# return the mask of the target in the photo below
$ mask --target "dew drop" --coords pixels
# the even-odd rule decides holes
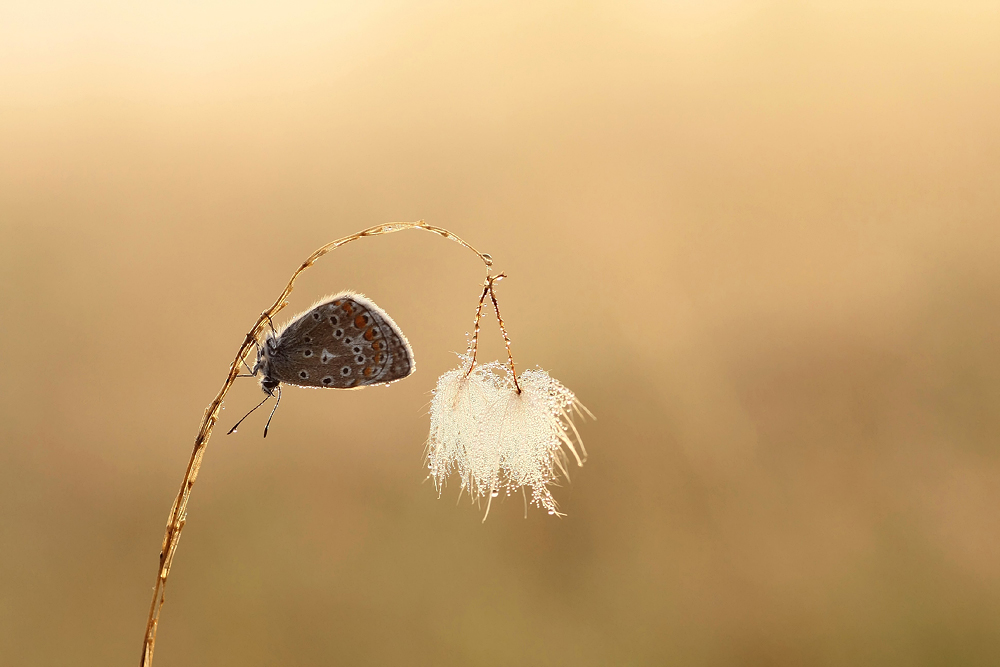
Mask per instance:
[[[491,496],[494,497],[494,498],[499,496],[499,491],[494,489],[491,493]]]
[[[553,515],[555,514],[555,510],[553,509],[549,509],[548,512],[549,515]]]

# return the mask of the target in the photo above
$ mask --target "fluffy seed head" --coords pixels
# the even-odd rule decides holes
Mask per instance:
[[[519,376],[520,394],[506,367],[497,362],[477,366],[468,373],[470,359],[463,357],[463,364],[439,377],[431,405],[431,426],[427,447],[429,472],[440,492],[447,478],[457,473],[463,490],[474,499],[496,495],[503,490],[509,493],[523,487],[530,490],[532,503],[548,510],[550,514],[558,514],[557,505],[548,487],[561,475],[567,476],[567,460],[570,453],[578,465],[582,465],[586,455],[582,441],[573,423],[571,411],[585,410],[571,391],[540,369],[526,371]]]

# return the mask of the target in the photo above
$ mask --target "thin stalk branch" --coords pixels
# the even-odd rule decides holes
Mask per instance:
[[[495,292],[494,283],[506,277],[504,273],[500,273],[499,275],[488,278],[488,288],[500,329],[504,339],[513,381],[518,394],[521,394],[521,389],[518,382],[515,366],[511,351],[511,342],[505,327],[500,311],[497,298]]]
[[[490,281],[488,276],[476,311],[473,337],[470,344],[471,352],[471,359],[469,368],[466,374],[466,378],[470,375],[476,364],[478,348],[478,339],[481,327],[480,323],[485,300],[490,288]]]
[[[466,378],[470,375],[476,364],[478,348],[478,342],[482,313],[487,295],[490,296],[505,343],[511,373],[517,393],[521,394],[511,350],[511,342],[502,319],[495,291],[494,284],[507,276],[504,272],[496,275],[487,275],[476,313],[473,338],[470,344],[471,352],[470,366],[466,373]]]
[[[206,408],[182,482],[169,514],[160,553],[156,581],[145,632],[140,667],[151,667],[159,620],[165,600],[165,588],[182,531],[187,519],[187,512],[191,491],[199,472],[207,445],[215,425],[224,399],[239,373],[241,363],[272,317],[285,307],[299,275],[330,251],[362,238],[387,234],[410,229],[419,229],[434,233],[459,244],[474,252],[485,265],[488,275],[492,262],[491,256],[480,252],[450,231],[420,222],[398,222],[375,226],[328,243],[314,252],[296,269],[282,292],[270,307],[261,314],[241,345],[237,354],[230,366],[229,374],[215,398]]]

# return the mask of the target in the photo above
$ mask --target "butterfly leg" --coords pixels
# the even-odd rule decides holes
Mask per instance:
[[[257,373],[256,366],[253,368],[251,368],[245,359],[245,355],[241,355],[240,359],[244,366],[249,372],[249,374],[239,374],[236,376],[237,378],[246,377],[255,377]],[[260,345],[255,339],[254,342],[256,350],[256,355],[259,361],[260,355]]]
[[[257,374],[253,370],[245,360],[246,359],[241,357],[241,360],[244,366],[249,372],[246,374],[239,374],[235,377],[253,377]]]

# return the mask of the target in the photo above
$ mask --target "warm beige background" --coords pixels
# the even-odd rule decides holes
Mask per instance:
[[[354,392],[288,390],[266,442],[258,414],[235,436],[212,440],[172,577],[158,644],[156,665],[834,665],[997,664],[1000,654],[1000,16],[997,3],[822,2],[670,2],[182,4],[4,2],[0,10],[0,300],[5,319],[0,390],[0,660],[5,665],[128,665],[137,663],[162,528],[198,423],[244,333],[300,260],[327,240],[379,222],[424,218],[469,238],[511,275],[500,290],[519,364],[543,366],[575,391],[600,419],[582,427],[592,458],[557,495],[569,517],[559,521],[511,501],[494,508],[487,522],[451,488],[438,501],[420,466],[430,388],[463,347],[483,275],[472,254],[416,231],[357,243],[328,257],[302,279],[288,314],[343,287],[364,291],[390,312],[415,345],[419,372],[397,386]],[[230,395],[221,425],[228,428],[260,392],[246,380]],[[486,358],[503,353],[495,329],[488,328]]]

